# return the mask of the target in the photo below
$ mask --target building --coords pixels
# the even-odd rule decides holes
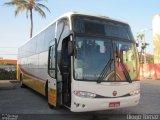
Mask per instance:
[[[4,59],[0,59],[0,64],[11,64],[16,65],[17,64],[17,60]]]
[[[153,18],[152,22],[153,32],[153,43],[154,49],[153,47],[154,51],[154,62],[155,64],[160,63],[160,14],[156,14]]]
[[[148,53],[142,53],[142,58],[140,58],[141,57],[141,53],[139,53],[139,54],[140,64],[153,64],[154,62],[154,56],[152,54]]]

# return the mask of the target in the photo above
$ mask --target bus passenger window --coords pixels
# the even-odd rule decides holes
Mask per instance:
[[[49,58],[49,73],[51,77],[55,78],[55,45],[50,47]]]

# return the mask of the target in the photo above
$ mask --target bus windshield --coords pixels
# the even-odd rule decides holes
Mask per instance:
[[[75,42],[75,46],[74,72],[74,76],[76,80],[96,81],[101,78],[101,81],[127,81],[128,79],[132,80],[132,81],[137,79],[138,71],[138,64],[136,51],[135,44],[130,42],[126,42],[116,41],[109,39],[102,38],[98,37],[86,36],[77,36]]]
[[[87,16],[79,15],[80,16],[76,15],[78,16],[73,16],[73,30],[75,33],[86,34],[91,34],[105,36],[109,37],[113,37],[122,39],[126,39],[130,41],[134,41],[134,39],[130,28],[129,25],[121,22],[115,21],[109,19],[105,19],[96,17]]]

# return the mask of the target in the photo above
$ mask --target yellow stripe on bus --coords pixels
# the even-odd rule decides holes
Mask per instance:
[[[56,101],[57,97],[56,99],[57,94],[56,96],[56,90],[51,88],[49,88],[48,91],[48,102],[52,105],[56,106]]]
[[[23,75],[23,80],[24,84],[30,87],[34,90],[45,96],[45,84],[47,82],[42,80],[30,78],[28,75],[24,74]]]

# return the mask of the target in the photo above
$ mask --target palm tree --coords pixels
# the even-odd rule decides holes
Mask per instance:
[[[138,33],[137,38],[138,44],[142,43],[141,44],[140,48],[141,46],[140,59],[142,66],[142,79],[145,79],[144,74],[143,64],[147,61],[146,60],[145,55],[143,58],[145,58],[143,63],[142,57],[142,52],[144,55],[145,51],[146,48],[149,44],[145,42],[145,34],[143,33],[139,34]]]
[[[146,48],[149,44],[145,42],[144,38],[145,40],[145,34],[143,33],[139,34],[138,33],[137,38],[138,44],[142,43],[141,44],[140,48],[141,46],[141,52],[140,56],[141,62],[142,64],[142,53],[145,53],[145,50]]]
[[[34,10],[39,13],[42,17],[42,18],[46,18],[46,14],[45,13],[42,9],[43,8],[50,12],[50,10],[44,5],[38,2],[45,1],[43,0],[11,0],[11,2],[7,2],[3,4],[9,6],[15,6],[16,8],[15,12],[15,16],[16,16],[20,13],[18,12],[25,11],[26,11],[26,16],[28,19],[28,12],[30,15],[30,37],[31,39],[33,32],[33,10]],[[46,1],[48,0],[44,0]]]

